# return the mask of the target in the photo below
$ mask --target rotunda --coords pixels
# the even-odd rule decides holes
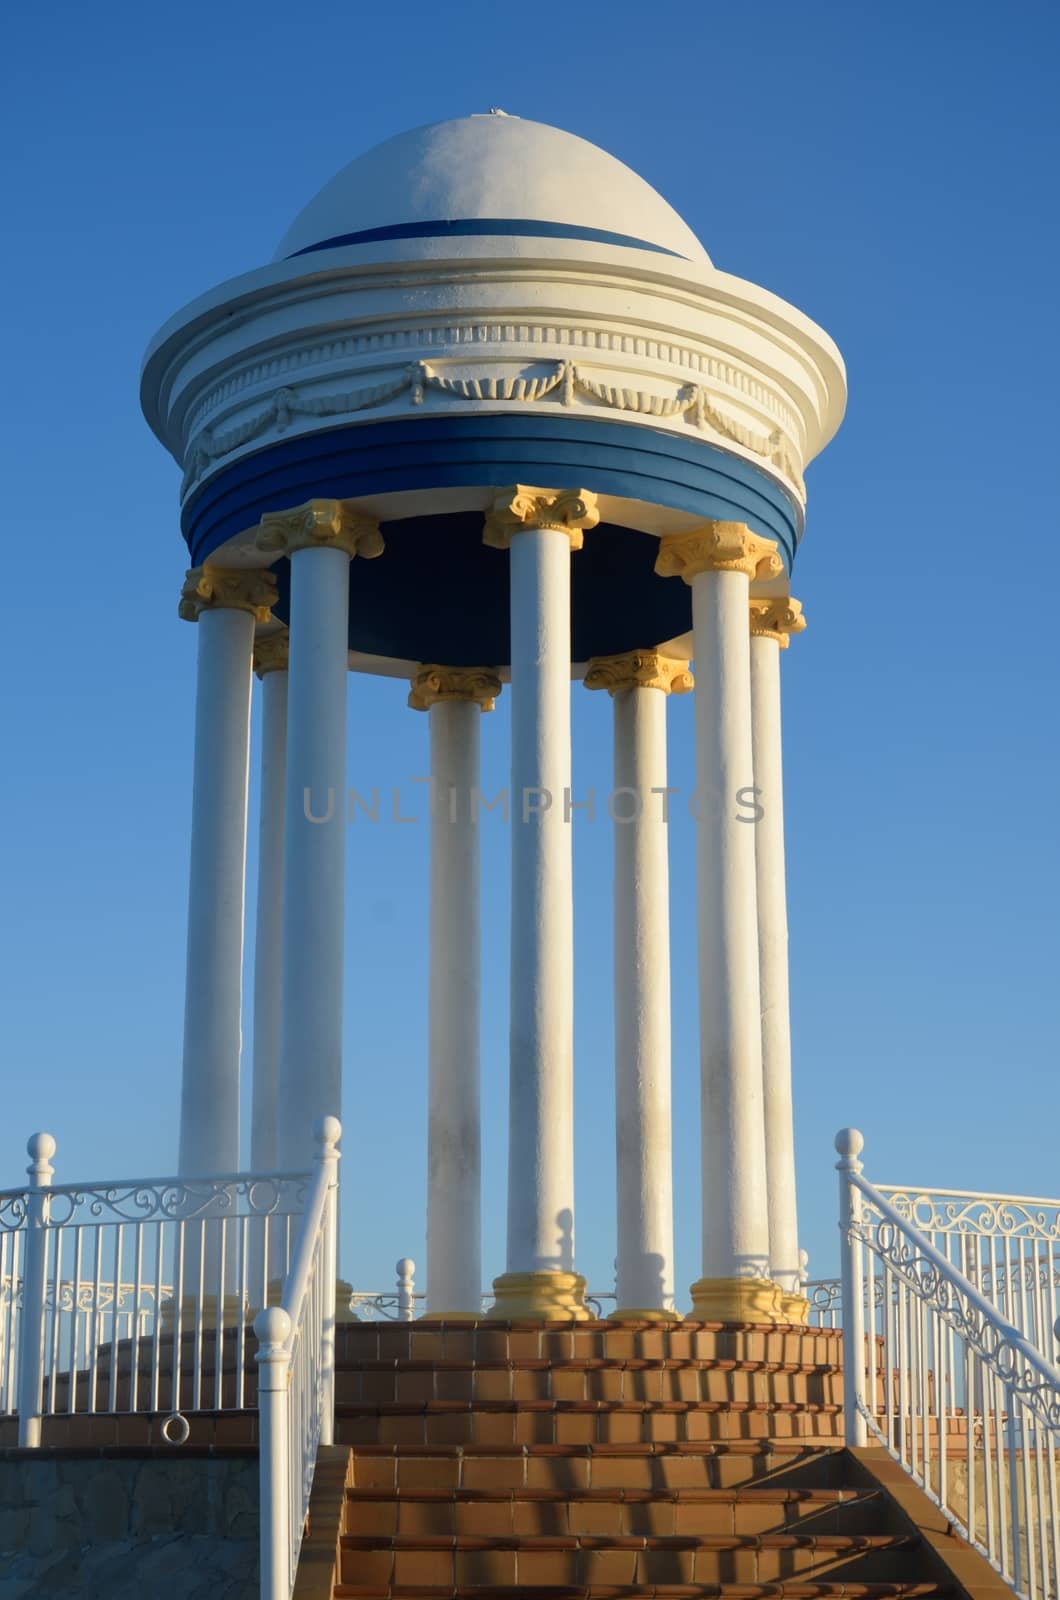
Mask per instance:
[[[480,1296],[478,766],[481,712],[511,692],[511,1040],[507,1263],[495,1282],[496,1316],[583,1317],[574,1254],[571,682],[611,694],[616,789],[629,808],[615,828],[615,989],[618,1186],[618,1315],[675,1316],[671,1185],[666,700],[695,686],[704,1268],[691,1293],[695,1314],[711,1320],[800,1320],[791,1112],[779,718],[779,652],[804,623],[789,580],[806,513],[803,471],[838,429],[846,397],[838,350],[808,318],[767,291],[718,270],[689,227],[649,184],[602,150],[561,130],[494,111],[405,132],[352,161],[298,214],[269,262],[198,298],[163,326],[146,352],[141,395],[147,421],[182,469],[181,526],[191,556],[181,606],[199,635],[180,1168],[188,1175],[237,1168],[249,719],[253,670],[263,679],[262,808],[254,1005],[253,1167],[301,1166],[313,1118],[341,1110],[347,689],[350,671],[408,678],[411,705],[430,716],[432,768],[428,1312],[472,1315]]]

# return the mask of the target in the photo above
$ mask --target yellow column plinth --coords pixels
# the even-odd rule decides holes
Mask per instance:
[[[704,1278],[691,1285],[692,1309],[691,1318],[707,1322],[748,1322],[784,1325],[790,1322],[784,1303],[788,1298],[778,1286],[768,1280],[751,1278]]]
[[[337,1326],[346,1324],[359,1322],[360,1318],[350,1308],[350,1303],[353,1290],[353,1285],[345,1279],[337,1278],[336,1283],[335,1319]],[[278,1298],[275,1303],[280,1303]],[[270,1303],[272,1303],[270,1292]]]
[[[252,1320],[252,1310],[239,1295],[225,1295],[219,1300],[217,1295],[185,1295],[179,1304],[182,1335],[191,1336],[195,1330],[197,1317],[201,1315],[203,1332],[213,1333],[219,1326],[223,1329],[237,1328],[241,1323]],[[174,1300],[164,1303],[159,1321],[162,1334],[171,1334],[176,1326],[177,1306]]]
[[[810,1303],[806,1297],[800,1294],[782,1292],[782,1301],[787,1321],[793,1325],[800,1326],[807,1326],[809,1322]]]
[[[552,1321],[591,1320],[591,1314],[584,1302],[586,1283],[585,1277],[572,1272],[540,1270],[536,1271],[506,1273],[494,1281],[495,1304],[488,1313],[489,1319],[505,1321],[525,1320]]]

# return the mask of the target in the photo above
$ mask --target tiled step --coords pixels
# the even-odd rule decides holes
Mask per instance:
[[[166,1441],[161,1431],[167,1412],[105,1413],[73,1415],[45,1415],[42,1424],[42,1442],[45,1447],[80,1451],[121,1447],[163,1446],[177,1456],[180,1451]],[[225,1447],[256,1448],[258,1441],[258,1412],[205,1410],[200,1412],[184,1412],[190,1428],[189,1444],[194,1447]],[[16,1417],[0,1418],[0,1447],[14,1447],[17,1443],[18,1425]]]
[[[627,1444],[496,1446],[479,1445],[399,1447],[379,1443],[354,1448],[354,1483],[357,1488],[388,1488],[402,1493],[413,1490],[510,1490],[537,1489],[570,1491],[601,1489],[652,1491],[686,1488],[726,1488],[767,1481],[793,1488],[844,1488],[844,1464],[839,1449],[793,1441],[735,1440],[725,1442],[677,1441]]]
[[[734,1361],[804,1367],[835,1365],[841,1361],[842,1337],[838,1330],[822,1329],[735,1328],[687,1321],[667,1328],[656,1323],[615,1325],[605,1322],[545,1325],[492,1322],[445,1324],[422,1321],[410,1323],[351,1323],[338,1326],[336,1334],[336,1364],[339,1369],[374,1361],[427,1362],[521,1363],[534,1360],[569,1361],[578,1359],[643,1360],[655,1363],[673,1360]]]
[[[764,1584],[829,1575],[864,1582],[898,1582],[913,1575],[909,1560],[920,1544],[913,1533],[858,1536],[779,1534],[741,1536],[732,1534],[622,1535],[435,1536],[402,1535],[341,1537],[341,1581],[410,1587],[414,1585],[516,1585],[710,1583]]]
[[[580,1444],[804,1438],[839,1439],[843,1430],[839,1403],[700,1401],[581,1401],[529,1400],[486,1402],[455,1401],[346,1403],[336,1407],[336,1441],[353,1446],[374,1442],[407,1448],[425,1444]]]
[[[550,1584],[494,1585],[465,1584],[456,1589],[447,1586],[356,1584],[340,1583],[333,1589],[334,1600],[446,1600],[497,1600],[501,1592],[506,1600],[941,1600],[954,1594],[952,1586],[929,1581],[871,1582],[786,1581],[766,1584],[729,1583],[625,1585],[608,1583],[554,1585]]]
[[[336,1369],[336,1392],[338,1403],[517,1402],[545,1399],[561,1401],[709,1401],[815,1403],[842,1401],[842,1368],[834,1362],[802,1367],[790,1364],[688,1358],[660,1360],[582,1357],[574,1359],[524,1358],[515,1363],[498,1360],[482,1361],[372,1360]]]
[[[106,1369],[97,1375],[94,1392],[87,1372],[78,1374],[73,1395],[73,1411],[87,1414],[94,1401],[97,1411],[118,1412],[155,1410],[162,1413],[196,1411],[202,1409],[251,1410],[257,1407],[256,1373],[247,1375],[240,1390],[234,1373],[223,1374],[219,1387],[215,1372],[208,1369],[201,1372],[197,1404],[194,1372],[189,1365],[180,1375],[179,1387],[175,1389],[171,1369],[163,1369],[158,1376],[157,1388],[153,1388],[151,1373],[147,1368],[139,1372],[135,1393],[128,1374],[119,1375],[113,1387]],[[70,1384],[67,1375],[57,1378],[55,1388],[55,1409],[59,1412],[70,1411]]]
[[[344,1327],[336,1342],[337,1440],[353,1449],[342,1507],[335,1600],[764,1600],[956,1600],[962,1594],[918,1529],[841,1446],[841,1335],[833,1330],[683,1325],[420,1323]]]
[[[887,1517],[879,1495],[870,1490],[745,1488],[737,1489],[690,1488],[662,1490],[602,1489],[555,1489],[405,1490],[399,1494],[392,1488],[355,1488],[347,1492],[344,1532],[359,1536],[400,1535],[448,1536],[597,1535],[761,1534],[791,1531],[819,1534],[855,1534],[887,1531]]]

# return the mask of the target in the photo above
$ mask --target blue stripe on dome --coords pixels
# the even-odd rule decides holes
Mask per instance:
[[[292,259],[321,250],[391,240],[444,237],[502,236],[516,237],[567,238],[640,249],[684,260],[689,259],[662,245],[616,232],[577,225],[527,219],[475,219],[457,220],[439,219],[415,223],[394,224],[336,235],[297,250],[284,259]]]
[[[789,572],[802,528],[802,510],[776,480],[747,461],[693,436],[687,438],[631,423],[578,419],[558,413],[549,416],[512,413],[434,416],[352,424],[283,441],[243,457],[215,474],[185,502],[181,521],[193,564],[200,564],[230,538],[256,525],[263,513],[290,508],[313,498],[354,499],[412,489],[500,487],[517,482],[594,491],[682,511],[706,519],[742,521],[761,536],[776,540]]]

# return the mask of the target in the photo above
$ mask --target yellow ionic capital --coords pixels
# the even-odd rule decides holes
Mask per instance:
[[[475,702],[484,713],[494,710],[496,696],[500,694],[502,685],[499,677],[489,669],[454,667],[430,664],[422,666],[411,681],[408,705],[414,710],[427,711],[435,704],[443,702]]]
[[[376,519],[365,516],[338,500],[314,499],[301,506],[285,511],[265,514],[262,518],[256,540],[257,548],[271,554],[290,555],[305,548],[331,548],[345,551],[350,557],[375,558],[383,553],[384,541]]]
[[[767,579],[782,575],[784,570],[776,542],[756,535],[743,522],[709,521],[688,532],[662,537],[655,565],[655,573],[662,577],[680,576],[689,585],[699,573],[710,571],[742,572],[749,578]]]
[[[483,541],[489,547],[508,549],[513,536],[520,532],[546,529],[567,533],[572,551],[582,548],[584,530],[593,528],[600,521],[596,494],[586,490],[552,490],[516,485],[500,492],[485,519]]]
[[[613,695],[622,691],[637,688],[652,688],[667,694],[683,694],[694,688],[694,679],[687,660],[672,659],[662,655],[658,650],[637,650],[615,655],[595,657],[589,661],[583,685],[590,690],[607,690]]]
[[[254,643],[253,668],[260,679],[272,671],[287,671],[289,666],[289,631],[284,627],[282,630],[257,638]]]
[[[751,636],[773,639],[782,650],[788,647],[790,635],[804,631],[807,626],[800,601],[789,597],[780,599],[751,599],[749,610]]]
[[[277,599],[276,579],[270,570],[259,568],[236,569],[216,567],[208,564],[187,571],[179,605],[179,616],[184,620],[196,622],[204,611],[219,608],[235,609],[249,612],[258,624],[270,621],[271,608]]]

